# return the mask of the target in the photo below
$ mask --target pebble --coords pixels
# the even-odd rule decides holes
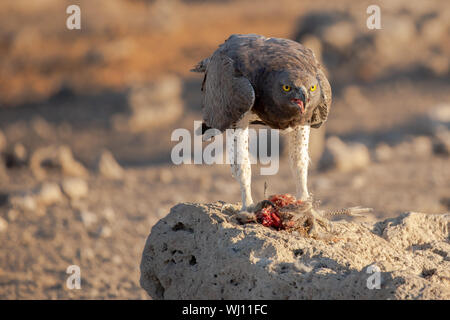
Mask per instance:
[[[375,160],[379,162],[383,162],[391,160],[393,156],[393,151],[391,147],[385,143],[381,143],[376,146],[374,154]]]
[[[38,189],[35,194],[36,194],[36,198],[39,204],[41,204],[45,206],[51,205],[62,201],[63,199],[63,195],[61,191],[61,189],[58,184],[51,182],[44,182]]]
[[[3,232],[5,232],[7,230],[8,226],[8,222],[4,219],[1,216],[0,219],[0,233]]]
[[[77,200],[86,197],[88,194],[89,189],[86,181],[80,178],[76,178],[74,177],[72,178],[65,178],[62,183],[62,187],[65,194],[72,200]]]
[[[85,227],[89,228],[93,226],[96,222],[97,224],[98,219],[97,215],[95,213],[88,211],[81,211],[80,215],[81,219],[81,220],[85,226]]]
[[[119,180],[123,178],[124,174],[124,172],[123,168],[119,165],[114,157],[110,151],[104,150],[106,151],[103,151],[100,157],[98,164],[98,169],[100,173],[101,174],[107,178]]]
[[[326,149],[323,157],[321,161],[321,166],[325,168],[334,168],[342,172],[346,172],[367,167],[370,163],[370,154],[368,148],[364,145],[360,143],[345,143],[336,136],[332,136],[326,140]]]

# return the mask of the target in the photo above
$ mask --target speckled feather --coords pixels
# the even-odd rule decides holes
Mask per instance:
[[[258,115],[263,122],[273,128],[282,129],[309,124],[313,127],[319,127],[327,118],[331,102],[331,88],[320,65],[311,50],[292,40],[276,38],[268,38],[258,35],[232,35],[209,57],[201,61],[192,71],[205,72],[205,76],[202,88],[203,94],[202,109],[205,123],[210,127],[218,129],[222,131],[235,125],[247,111],[251,110]],[[278,107],[272,99],[273,81],[271,74],[278,71],[286,71],[300,75],[314,75],[318,79],[322,95],[320,103],[316,106],[309,106],[307,118],[312,121],[306,124],[299,114],[286,115],[286,110]]]

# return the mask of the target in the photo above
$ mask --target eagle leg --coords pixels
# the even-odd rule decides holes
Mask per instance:
[[[289,160],[290,166],[296,185],[296,195],[297,199],[304,201],[309,199],[309,195],[307,185],[308,167],[310,159],[308,152],[308,148],[310,132],[310,126],[298,126],[288,133],[288,138]]]
[[[231,130],[227,130],[227,132],[232,131],[231,136],[231,143],[229,143],[229,137],[227,137],[228,152],[228,156],[230,160],[232,176],[239,182],[242,200],[242,207],[241,211],[249,211],[253,206],[253,202],[251,192],[251,165],[249,155],[249,146],[248,139],[249,135],[248,130],[248,124],[247,126]]]

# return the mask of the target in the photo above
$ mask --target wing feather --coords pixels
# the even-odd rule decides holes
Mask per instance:
[[[236,68],[233,60],[218,50],[211,57],[206,69],[205,77],[203,87],[203,93],[202,110],[205,123],[210,127],[218,129],[221,131],[231,127],[241,119],[246,112],[250,110],[254,103],[255,99],[255,93],[250,81],[239,72]]]

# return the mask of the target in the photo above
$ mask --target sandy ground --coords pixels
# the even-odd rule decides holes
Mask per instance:
[[[254,32],[272,36],[290,37],[295,34],[296,19],[307,11],[320,8],[326,2],[316,1],[305,10],[305,3],[298,1],[275,1],[265,7],[246,1],[238,5],[220,4],[180,4],[172,18],[173,26],[162,34],[153,31],[150,21],[138,14],[132,24],[129,17],[143,9],[144,4],[131,2],[102,6],[79,1],[86,9],[86,30],[80,38],[63,32],[54,33],[52,27],[65,21],[38,18],[65,9],[49,0],[37,6],[26,7],[23,1],[0,5],[0,15],[13,13],[16,18],[2,21],[2,49],[0,91],[2,106],[0,110],[0,128],[8,141],[5,156],[20,143],[26,150],[25,163],[13,162],[0,177],[0,217],[6,226],[0,230],[0,299],[145,299],[148,295],[139,287],[139,263],[146,238],[152,226],[178,202],[240,201],[239,186],[232,179],[228,165],[174,165],[170,163],[170,152],[175,143],[170,141],[170,133],[176,128],[193,129],[193,120],[200,119],[200,76],[188,74],[189,67],[208,54],[232,32]],[[312,164],[309,181],[311,192],[327,209],[361,205],[375,208],[370,220],[391,217],[406,211],[441,213],[448,211],[448,198],[450,194],[450,169],[448,155],[435,154],[430,146],[431,138],[425,124],[426,114],[437,105],[450,102],[450,84],[448,76],[426,78],[405,76],[343,86],[333,82],[334,100],[326,130],[327,136],[337,135],[346,142],[360,142],[368,147],[373,161],[360,169],[347,172],[319,169],[317,161]],[[15,195],[30,192],[45,182],[61,183],[68,177],[57,170],[50,170],[45,180],[35,178],[27,162],[31,154],[41,146],[68,144],[76,158],[90,171],[84,179],[89,186],[88,194],[77,201],[63,195],[54,203],[37,210],[14,208],[9,201]],[[182,76],[183,117],[160,129],[151,128],[140,133],[118,130],[114,125],[114,116],[129,114],[128,98],[130,86],[137,82],[145,82],[169,72]],[[268,182],[268,193],[294,192],[294,187],[287,161],[283,155],[278,175],[261,177],[254,165],[253,195],[256,200],[262,199],[264,181]],[[96,170],[97,159],[104,148],[110,150],[126,172],[120,180],[107,179]],[[68,290],[66,268],[77,264],[81,269],[81,290]],[[393,156],[378,162],[374,155],[379,143],[389,144]],[[127,15],[112,22],[107,19],[125,8]],[[26,21],[20,32],[16,31],[18,21]],[[365,11],[364,4],[359,4],[351,9]],[[424,137],[425,147],[417,143],[417,137]],[[340,5],[345,9],[351,7],[350,2]],[[39,32],[29,31],[34,24]],[[25,39],[15,42],[7,39],[12,38]],[[36,48],[48,48],[36,54]]]

